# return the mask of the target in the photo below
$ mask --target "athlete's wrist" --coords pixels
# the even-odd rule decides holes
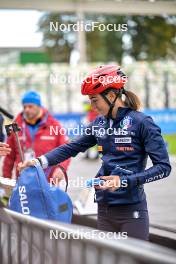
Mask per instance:
[[[43,155],[41,156],[36,158],[35,160],[37,164],[38,165],[39,165],[44,169],[46,169],[48,166],[48,162],[47,158]]]

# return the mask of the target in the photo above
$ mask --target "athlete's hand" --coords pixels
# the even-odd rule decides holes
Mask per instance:
[[[26,160],[28,161],[21,162],[18,164],[17,169],[20,173],[24,168],[25,168],[36,165],[36,164],[35,160]]]
[[[0,142],[0,156],[5,156],[9,154],[10,154],[11,150],[11,149],[8,144]]]
[[[100,190],[108,190],[113,192],[113,191],[117,190],[120,186],[120,177],[117,175],[112,175],[108,176],[102,176],[99,178],[105,180],[105,182],[101,185],[95,185],[95,189]]]

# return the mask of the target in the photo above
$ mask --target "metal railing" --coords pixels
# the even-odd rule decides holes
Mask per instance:
[[[149,231],[150,231],[149,241],[154,243],[155,244],[163,246],[171,249],[176,250],[176,229],[170,227],[158,225],[159,224],[150,223],[150,227]],[[73,222],[78,225],[83,226],[87,226],[92,228],[96,228],[97,226],[97,214],[87,215],[79,215],[76,209],[74,209]]]
[[[165,226],[157,224],[153,224],[153,222],[150,226],[153,228],[155,228],[159,230],[170,232],[176,234],[176,229],[172,227]]]
[[[99,236],[105,233],[97,230],[96,236],[90,238],[90,234],[93,234],[94,229],[75,225],[70,225],[56,222],[46,221],[19,214],[6,209],[0,209],[2,211],[8,214],[14,222],[11,223],[2,219],[2,213],[0,216],[0,239],[1,243],[0,254],[0,263],[5,264],[29,264],[33,263],[38,264],[55,264],[59,263],[64,264],[84,264],[88,263],[95,264],[102,264],[106,263],[111,264],[121,264],[126,263],[130,264],[141,263],[163,263],[171,264],[176,263],[176,253],[172,250],[147,242],[129,238],[127,239],[107,239]]]

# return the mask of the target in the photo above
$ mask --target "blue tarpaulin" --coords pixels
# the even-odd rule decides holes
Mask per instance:
[[[162,134],[172,134],[176,133],[176,109],[174,109],[152,110],[147,109],[143,112],[147,115],[151,116],[161,129],[162,130]],[[85,122],[86,114],[82,113],[65,113],[63,114],[54,114],[55,118],[59,120],[63,127],[67,129],[70,128],[76,129],[73,131],[75,132],[75,131],[79,133],[85,124]],[[74,134],[72,129],[70,129],[67,133],[69,137],[73,137],[73,135],[77,135],[77,133],[75,133]]]
[[[176,109],[164,109],[162,110],[144,110],[145,114],[152,116],[152,117],[158,126],[161,128],[162,134],[175,134],[176,132]]]

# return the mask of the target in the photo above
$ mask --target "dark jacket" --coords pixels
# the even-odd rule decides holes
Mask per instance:
[[[171,173],[171,168],[168,155],[164,141],[161,135],[161,130],[153,121],[151,117],[147,116],[141,112],[131,110],[130,108],[119,108],[116,119],[113,122],[112,126],[110,126],[111,121],[101,116],[97,117],[95,121],[85,130],[83,135],[70,143],[62,146],[50,152],[45,155],[50,165],[54,165],[72,156],[76,156],[79,152],[83,152],[98,143],[98,148],[102,161],[102,165],[97,175],[97,176],[110,175],[119,175],[122,183],[126,182],[127,184],[120,187],[115,192],[99,190],[96,191],[96,202],[105,202],[109,204],[132,204],[140,202],[145,199],[145,193],[143,188],[143,184],[158,180],[166,177]],[[146,169],[147,157],[149,156],[153,164],[152,168]],[[119,173],[119,166],[124,169],[131,171],[131,174]],[[90,135],[85,135],[89,129]]]

